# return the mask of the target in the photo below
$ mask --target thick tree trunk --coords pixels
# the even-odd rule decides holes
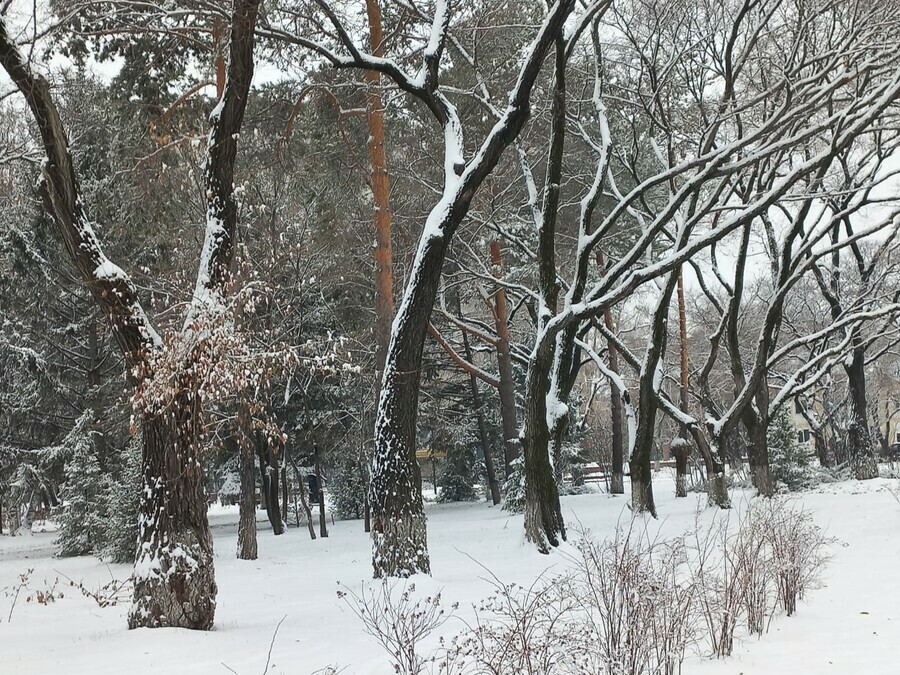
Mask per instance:
[[[525,484],[526,488],[525,525],[526,539],[536,545],[540,552],[548,553],[551,546],[556,546],[566,538],[565,525],[562,517],[557,485],[550,461],[550,449],[551,433],[547,423],[547,382],[553,359],[553,343],[545,341],[531,361],[526,384],[525,445]]]
[[[217,590],[214,575],[212,535],[209,530],[203,472],[199,459],[201,448],[197,445],[198,405],[188,394],[180,394],[162,415],[143,418],[143,484],[139,520],[139,542],[134,571],[134,599],[129,615],[129,627],[175,627],[206,630],[212,627],[215,610]]]
[[[847,450],[855,478],[859,480],[868,480],[878,477],[878,470],[877,459],[873,450],[868,427],[868,422],[865,375],[865,349],[858,348],[853,350],[851,362],[845,365],[845,369],[848,379],[848,386],[850,390],[851,418],[847,434]]]
[[[724,509],[728,509],[731,505],[725,478],[725,465],[721,458],[721,453],[711,448],[707,438],[699,427],[691,426],[689,430],[704,462],[707,480],[708,505]]]
[[[749,441],[747,451],[752,484],[757,490],[760,496],[771,497],[774,493],[774,484],[769,465],[767,434],[767,422],[758,415],[751,406],[747,406],[743,415],[744,425],[748,433]],[[765,396],[758,402],[768,406],[768,397]],[[768,387],[767,383],[763,380],[761,387]]]
[[[249,411],[242,410],[238,422],[240,426],[238,446],[240,475],[240,492],[237,558],[245,560],[256,560],[258,554],[256,516],[256,490],[254,449],[252,432],[244,415],[249,415]]]
[[[420,469],[415,456],[416,424],[422,350],[430,313],[435,299],[446,247],[445,238],[439,237],[426,243],[419,257],[422,259],[407,287],[407,296],[394,321],[394,335],[385,365],[380,402],[376,422],[370,503],[372,516],[373,566],[376,577],[394,576],[405,577],[421,572],[431,573],[427,547],[426,520],[423,506]]]

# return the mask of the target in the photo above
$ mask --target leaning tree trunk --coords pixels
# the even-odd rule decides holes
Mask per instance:
[[[376,577],[403,576],[430,571],[425,517],[420,486],[421,478],[415,454],[416,422],[422,351],[448,245],[467,212],[477,190],[494,169],[505,149],[515,140],[529,116],[531,92],[549,48],[562,34],[563,26],[574,5],[573,0],[560,0],[551,7],[537,38],[528,51],[506,109],[474,157],[467,163],[463,160],[464,148],[461,124],[455,109],[437,89],[438,60],[426,58],[427,72],[425,79],[429,106],[442,126],[446,143],[444,193],[428,217],[402,301],[395,317],[382,380],[382,388],[376,422],[371,492],[374,573]]]
[[[526,538],[537,546],[539,552],[548,553],[551,546],[558,546],[566,537],[565,526],[562,516],[557,485],[550,459],[551,432],[547,423],[547,383],[553,360],[553,342],[544,340],[529,366],[526,385],[526,405],[524,443],[525,477],[525,528]]]
[[[845,367],[850,391],[851,417],[847,432],[847,451],[856,480],[866,480],[878,477],[878,469],[877,460],[872,448],[868,425],[865,373],[865,350],[857,348],[853,350],[851,361]]]
[[[651,336],[639,377],[639,404],[637,428],[635,434],[635,443],[630,461],[630,468],[632,493],[631,508],[636,513],[647,512],[656,517],[656,510],[652,487],[651,460],[651,452],[654,440],[656,415],[658,410],[657,393],[659,364],[666,345],[668,311],[677,282],[678,272],[671,272],[653,314]]]
[[[704,462],[707,478],[707,485],[708,505],[715,506],[726,510],[731,506],[726,479],[725,465],[721,458],[721,453],[711,447],[706,437],[700,428],[692,425],[689,430]]]
[[[395,318],[391,343],[385,364],[380,401],[376,421],[371,488],[371,503],[374,573],[376,577],[396,576],[405,577],[418,573],[430,573],[425,515],[421,489],[420,469],[415,454],[416,428],[421,358],[430,313],[435,301],[447,244],[446,236],[434,236],[421,246],[404,300]]]
[[[142,422],[143,452],[143,484],[139,518],[139,542],[134,571],[134,601],[129,614],[129,627],[176,627],[207,630],[213,626],[217,589],[214,576],[213,545],[208,523],[203,471],[199,458],[199,407],[197,399],[187,393],[180,393],[160,415],[146,414]]]

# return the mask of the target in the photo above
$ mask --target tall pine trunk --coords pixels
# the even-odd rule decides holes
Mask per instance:
[[[497,353],[499,380],[500,413],[504,442],[504,461],[505,475],[508,479],[512,472],[512,464],[519,455],[521,450],[518,427],[516,406],[515,387],[513,376],[506,292],[502,285],[498,285],[494,298],[493,311],[497,336]],[[490,255],[493,275],[499,280],[503,278],[500,241],[493,240],[490,245]]]

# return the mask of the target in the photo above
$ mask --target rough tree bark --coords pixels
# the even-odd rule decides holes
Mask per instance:
[[[256,516],[256,489],[254,453],[252,437],[245,429],[239,436],[237,451],[239,455],[240,487],[239,519],[237,553],[237,558],[245,560],[255,560],[258,554]],[[243,419],[238,419],[238,425],[247,424]],[[249,415],[249,410],[245,414]]]
[[[207,630],[213,623],[216,596],[211,539],[208,527],[202,470],[199,460],[199,403],[192,381],[178,381],[179,389],[164,412],[146,410],[140,419],[143,429],[143,482],[140,511],[140,533],[135,564],[134,600],[129,616],[129,627],[174,626]],[[45,79],[33,73],[7,32],[5,21],[0,17],[0,63],[23,95],[37,125],[46,156],[41,191],[47,211],[54,217],[70,257],[107,318],[125,358],[131,383],[137,385],[147,374],[147,354],[163,346],[142,309],[128,275],[106,258],[85,210],[62,123]],[[233,165],[237,141],[253,71],[252,48],[258,1],[238,0],[233,9],[228,83],[212,120],[206,171],[208,223],[194,301],[223,288],[232,259],[236,211],[233,195]]]
[[[566,536],[559,499],[558,488],[550,457],[550,444],[554,440],[558,426],[564,423],[565,410],[558,390],[551,381],[558,341],[542,340],[541,336],[550,318],[557,313],[559,290],[555,250],[556,227],[559,205],[566,122],[566,56],[565,43],[561,32],[555,37],[554,79],[551,108],[551,132],[541,217],[539,221],[537,254],[539,302],[537,333],[536,340],[538,345],[530,359],[526,379],[524,440],[525,484],[525,513],[524,522],[526,538],[542,553],[548,553],[551,546],[557,546]],[[551,396],[553,409],[548,412]]]
[[[865,349],[857,347],[853,349],[849,362],[844,362],[844,369],[847,375],[851,406],[850,410],[851,418],[847,431],[847,449],[855,479],[866,480],[878,477],[877,459],[873,450],[868,424],[865,372]]]

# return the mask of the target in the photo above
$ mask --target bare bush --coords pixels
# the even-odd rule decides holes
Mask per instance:
[[[735,630],[739,624],[745,623],[750,634],[761,635],[766,631],[780,606],[790,617],[796,609],[797,599],[817,581],[827,560],[825,548],[828,541],[807,512],[793,506],[786,498],[754,499],[737,517],[736,528],[730,528],[729,519],[716,519],[706,528],[697,527],[695,531],[691,574],[699,587],[698,600],[711,653],[720,658],[732,653]]]
[[[395,672],[404,675],[418,675],[424,672],[427,663],[434,661],[436,657],[424,658],[419,653],[420,643],[448,620],[456,605],[447,613],[442,606],[441,593],[416,599],[414,583],[394,583],[384,580],[371,586],[363,585],[359,594],[345,588],[338,591],[338,596],[363,623],[368,633],[377,640],[382,647],[390,656]]]
[[[467,628],[426,656],[419,653],[422,641],[447,621],[439,595],[414,600],[412,583],[398,592],[386,582],[361,594],[339,593],[391,657],[395,671],[404,675],[433,672],[450,675],[679,675],[686,654],[706,641],[713,656],[730,656],[736,632],[744,625],[749,635],[763,635],[780,608],[790,616],[806,590],[814,587],[828,558],[826,548],[828,542],[807,512],[783,498],[757,498],[743,509],[736,509],[702,527],[699,514],[689,542],[683,538],[665,539],[651,537],[636,518],[626,527],[618,527],[614,538],[601,541],[582,531],[564,574],[539,576],[529,587],[505,583],[485,568],[492,592],[486,599],[472,607],[473,618],[465,621]]]
[[[817,586],[820,582],[822,570],[830,559],[826,546],[833,541],[825,537],[823,531],[813,522],[811,514],[801,507],[796,507],[781,500],[766,500],[758,506],[760,518],[765,521],[771,571],[777,582],[777,602],[789,617],[796,612],[798,600],[803,599],[806,591]]]
[[[449,674],[508,675],[551,675],[569,673],[596,673],[597,658],[593,650],[585,651],[591,637],[583,625],[574,620],[580,601],[569,576],[540,577],[529,587],[504,583],[488,571],[493,590],[490,596],[474,607],[475,618],[464,632],[456,636],[445,649],[438,672]]]
[[[699,628],[695,606],[695,585],[687,573],[684,540],[660,541],[641,536],[633,530],[634,520],[630,529],[618,529],[614,539],[600,542],[584,535],[576,545],[580,555],[572,575],[575,589],[583,607],[582,621],[604,663],[603,672],[613,675],[673,675],[679,672],[687,649],[696,641]]]

